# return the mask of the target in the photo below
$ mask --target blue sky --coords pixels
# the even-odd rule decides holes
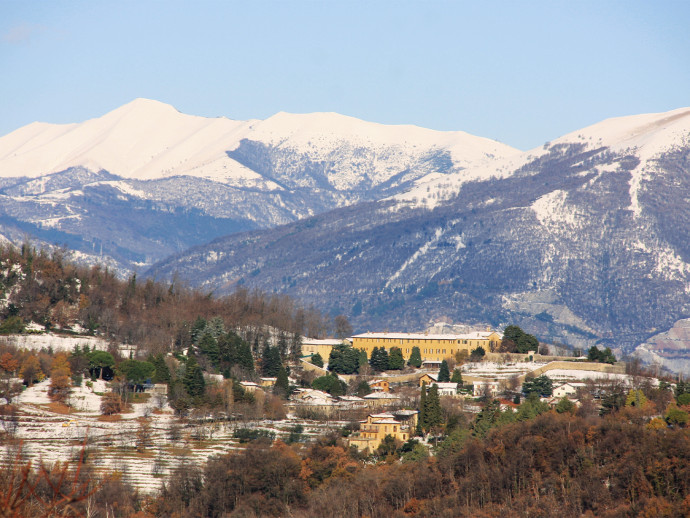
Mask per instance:
[[[0,136],[36,120],[58,123],[77,122],[103,114],[135,98],[144,96],[171,104],[184,113],[240,119],[265,118],[279,111],[298,112],[333,111],[367,120],[389,124],[412,124],[440,130],[461,130],[527,149],[608,117],[665,111],[690,105],[690,2],[684,1],[418,1],[174,1],[84,1],[0,0]]]

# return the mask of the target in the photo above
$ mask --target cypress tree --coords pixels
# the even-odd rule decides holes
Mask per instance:
[[[423,430],[426,424],[427,390],[427,386],[425,381],[422,384],[420,396],[419,410],[417,423],[416,430],[416,434],[420,436],[423,435]]]
[[[438,386],[433,383],[428,392],[426,399],[425,417],[426,423],[426,430],[429,430],[441,424],[442,420],[442,414],[440,405],[440,401],[438,393]]]
[[[446,361],[447,360],[443,360],[441,364],[440,369],[438,375],[438,382],[449,382],[450,380],[450,375],[448,365]]]

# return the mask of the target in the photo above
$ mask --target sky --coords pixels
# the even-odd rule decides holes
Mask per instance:
[[[92,0],[0,0],[0,136],[35,121],[58,123],[79,122],[102,115],[138,97],[157,99],[189,114],[236,119],[264,119],[280,111],[299,113],[330,111],[385,124],[412,124],[438,130],[461,130],[526,150],[609,117],[664,111],[690,106],[690,1],[606,0],[550,1],[386,1],[140,0],[118,1]]]

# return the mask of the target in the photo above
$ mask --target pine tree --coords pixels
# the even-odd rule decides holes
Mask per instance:
[[[191,337],[192,343],[196,345],[203,335],[207,326],[207,321],[203,318],[200,315],[195,322],[192,328],[191,333]]]
[[[289,392],[289,382],[287,374],[285,368],[281,365],[279,370],[277,374],[277,379],[273,387],[273,394],[274,394],[284,399],[287,399]]]
[[[213,366],[217,367],[219,362],[219,349],[218,344],[216,340],[213,335],[209,332],[205,332],[199,342],[199,351],[207,357]]]
[[[183,380],[184,386],[190,397],[199,397],[203,395],[205,390],[205,382],[203,377],[203,373],[195,358],[192,356],[187,359],[185,374]]]
[[[209,333],[217,340],[225,334],[225,327],[223,319],[220,317],[213,317],[208,323],[205,329],[205,333]]]
[[[445,359],[441,363],[440,369],[438,375],[438,382],[442,383],[443,382],[449,382],[450,380],[450,375],[448,365]]]
[[[278,339],[277,345],[281,358],[287,359],[288,355],[288,342],[286,334],[283,330],[279,330]]]
[[[157,354],[159,355],[149,357],[149,362],[155,366],[155,371],[152,379],[153,383],[169,383],[171,378],[169,368],[165,362],[162,354]]]
[[[422,362],[421,353],[419,347],[415,346],[412,349],[412,351],[407,363],[410,366],[417,368],[421,368]]]
[[[276,377],[282,365],[282,363],[279,349],[276,347],[272,347],[265,343],[263,354],[262,352],[262,375],[265,377]]]
[[[298,362],[302,356],[302,337],[300,333],[295,332],[290,343],[290,359],[294,362]]]
[[[249,373],[253,373],[255,370],[254,362],[250,346],[248,342],[241,340],[238,346],[237,353],[237,364],[244,370]]]

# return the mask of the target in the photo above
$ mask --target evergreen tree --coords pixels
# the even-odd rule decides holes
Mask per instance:
[[[149,357],[148,361],[155,366],[155,370],[152,379],[152,383],[160,383],[169,384],[171,377],[169,369],[165,362],[163,354],[158,354],[158,355]]]
[[[191,333],[191,337],[192,343],[196,345],[202,337],[204,333],[207,326],[207,321],[203,318],[200,315],[195,322],[192,327]]]
[[[405,363],[401,349],[397,347],[392,347],[390,353],[388,361],[388,368],[392,370],[401,370],[405,367]]]
[[[427,392],[427,387],[426,382],[423,382],[421,388],[420,397],[419,410],[416,429],[416,435],[423,436],[423,427],[426,422]]]
[[[311,356],[310,363],[311,363],[316,366],[319,367],[323,368],[324,362],[323,364],[323,359],[319,353],[318,352]]]
[[[333,347],[329,356],[328,369],[333,372],[343,374],[352,374],[358,371],[359,363],[359,352],[346,344],[339,344]]]
[[[438,386],[433,383],[429,390],[426,398],[425,419],[424,428],[428,431],[436,427],[442,423],[442,414],[438,392]]]
[[[366,380],[362,380],[358,385],[356,391],[357,396],[362,397],[366,396],[372,392],[372,390],[370,386]]]
[[[421,368],[422,362],[421,353],[419,347],[415,346],[412,349],[410,357],[407,363],[408,365],[417,368]]]
[[[265,377],[276,377],[282,365],[279,349],[276,347],[272,347],[266,343],[262,355],[262,375]]]
[[[205,382],[203,377],[203,373],[195,358],[191,355],[187,360],[183,382],[186,392],[192,397],[198,397],[203,396],[205,389]]]
[[[440,369],[438,375],[438,382],[450,382],[450,375],[448,365],[445,359],[441,362],[441,364]]]
[[[371,357],[369,361],[370,366],[376,371],[383,371],[388,370],[389,366],[389,360],[388,353],[384,347],[379,348],[375,347],[372,351]]]
[[[312,388],[326,392],[334,396],[337,396],[345,394],[347,388],[344,382],[339,379],[337,375],[333,372],[331,374],[319,377],[314,380],[312,384]]]
[[[205,333],[210,333],[216,341],[225,334],[225,327],[222,317],[213,317],[208,323],[204,330]]]
[[[255,370],[254,362],[250,346],[248,342],[241,340],[238,346],[237,355],[237,364],[244,370],[249,373],[253,373]]]
[[[477,362],[477,361],[481,361],[484,357],[486,353],[486,352],[483,347],[479,346],[471,352],[470,359],[470,361]]]
[[[472,434],[477,437],[485,437],[488,431],[499,423],[501,417],[500,402],[497,400],[492,400],[488,403],[487,403],[477,416],[473,425],[473,430]]]
[[[455,368],[453,372],[452,376],[450,380],[451,382],[456,383],[460,386],[462,386],[463,382],[462,375],[460,369]]]
[[[539,343],[536,337],[530,334],[525,333],[520,327],[513,325],[505,327],[500,350],[503,352],[516,352],[524,354],[530,351],[538,351]]]
[[[219,349],[218,344],[216,340],[213,335],[209,332],[205,332],[199,341],[198,348],[199,346],[199,352],[208,358],[212,365],[217,367],[219,363]]]
[[[553,391],[553,382],[547,375],[542,375],[538,377],[530,379],[529,378],[524,381],[522,387],[522,392],[527,395],[534,393],[541,397],[548,397],[552,395]]]
[[[279,330],[278,339],[277,345],[281,358],[287,359],[288,355],[288,348],[289,346],[286,334],[283,330]]]
[[[273,387],[273,394],[274,394],[284,399],[287,399],[289,392],[289,382],[287,374],[285,368],[281,365],[277,375],[277,380]]]
[[[360,367],[368,364],[368,360],[367,353],[365,349],[359,349],[358,352],[358,367]]]
[[[234,339],[233,332],[221,335],[217,341],[218,350],[219,366],[219,370],[229,370],[231,366],[237,363],[238,358],[237,343]]]
[[[290,359],[294,362],[298,362],[302,355],[302,338],[301,333],[297,332],[293,334],[292,339],[290,343]]]

